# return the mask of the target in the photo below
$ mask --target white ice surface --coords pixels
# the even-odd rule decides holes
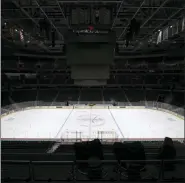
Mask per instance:
[[[137,139],[144,138],[163,138],[166,136],[173,138],[184,138],[184,120],[181,119],[173,115],[168,113],[155,110],[147,109],[78,109],[31,109],[33,110],[20,111],[1,118],[1,138],[25,138],[29,139],[38,138],[46,139],[51,138],[76,138],[82,137],[86,138],[95,138],[99,137],[97,131],[106,131],[107,135],[103,134],[102,138],[113,138],[112,131],[116,132],[119,138],[130,138],[128,139],[137,138]],[[81,136],[79,135],[80,133],[76,133],[76,131],[81,132]]]
[[[1,138],[56,138],[56,136],[62,125],[69,114],[71,110],[67,109],[58,110],[56,109],[30,109],[32,110],[28,110],[17,112],[1,118]]]
[[[122,130],[122,134],[123,133],[125,138],[153,138],[151,139],[158,138],[170,137],[173,138],[184,138],[184,120],[166,112],[148,109],[128,109],[124,110],[120,109],[115,109],[117,110],[111,110],[117,122]]]

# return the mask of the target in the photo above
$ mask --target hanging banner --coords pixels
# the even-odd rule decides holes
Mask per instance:
[[[182,21],[182,31],[184,31],[185,29],[185,16]]]
[[[19,31],[20,39],[21,42],[24,42],[24,35],[22,31]]]
[[[162,39],[162,31],[160,31],[157,38],[157,44],[161,43]]]
[[[179,22],[177,22],[172,28],[172,36],[176,34],[178,34],[178,30]]]
[[[169,28],[168,27],[164,29],[163,32],[163,40],[168,40],[168,32]]]

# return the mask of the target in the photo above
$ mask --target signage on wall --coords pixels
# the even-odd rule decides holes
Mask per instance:
[[[75,33],[81,34],[79,33],[86,34],[108,34],[109,32],[110,31],[102,30],[98,30],[93,27],[95,26],[88,26],[88,28],[87,29],[73,30],[74,34]]]

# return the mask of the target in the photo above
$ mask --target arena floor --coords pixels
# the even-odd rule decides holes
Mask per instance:
[[[13,113],[8,115],[1,118],[1,139],[26,139],[35,139],[39,140],[69,138],[107,138],[111,139],[116,138],[124,138],[132,140],[157,139],[162,139],[167,136],[173,138],[184,138],[184,120],[177,117],[169,113],[164,112],[150,109],[80,109],[63,109],[60,108],[56,109],[32,109]]]

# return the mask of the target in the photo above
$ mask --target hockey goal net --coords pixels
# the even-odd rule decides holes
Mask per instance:
[[[67,131],[63,132],[62,136],[60,137],[65,140],[69,139],[67,140],[71,141],[69,140],[81,141],[92,140],[97,138],[104,141],[108,140],[109,141],[116,141],[114,140],[118,139],[118,135],[115,131],[111,130],[113,131],[109,130],[111,131],[92,131],[88,132],[76,131]]]

